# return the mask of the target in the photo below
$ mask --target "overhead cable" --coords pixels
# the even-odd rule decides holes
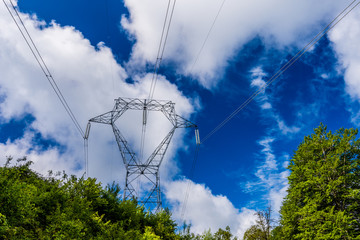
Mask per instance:
[[[212,31],[219,16],[221,11],[222,11],[224,5],[226,1],[227,0],[223,0],[222,4],[220,6],[216,15],[208,32],[200,49],[197,55],[191,68],[189,73],[191,74],[192,73],[195,66],[206,44]]]
[[[181,205],[182,205],[181,212],[181,221],[183,222],[185,218],[185,214],[187,206],[188,199],[190,194],[191,184],[191,179],[193,178],[196,164],[197,163],[198,155],[201,143],[198,129],[196,129],[195,133],[197,146],[196,147],[195,154],[193,160],[192,165],[189,176],[189,181],[188,181],[184,197],[184,199]],[[192,72],[204,48],[215,25],[216,22],[221,12],[226,1],[227,0],[223,0],[222,4],[221,4],[213,21],[206,36],[202,45],[199,51],[191,68],[190,73]]]
[[[170,28],[175,7],[176,3],[176,0],[174,0],[172,7],[171,6],[171,1],[173,0],[168,0],[168,2],[165,16],[161,34],[156,60],[154,67],[154,69],[151,83],[147,102],[150,102],[152,99],[155,91],[156,83],[158,79],[158,72],[164,53]],[[146,129],[146,124],[147,122],[145,118],[143,118],[143,122],[141,135],[140,152],[140,159],[144,158],[143,157],[145,143]],[[147,115],[147,111],[148,110],[144,109],[144,115],[148,116]],[[171,12],[170,13],[170,8],[171,8]]]
[[[171,24],[173,16],[176,3],[176,0],[174,0],[171,10],[171,12],[169,16],[169,12],[171,4],[171,0],[168,1],[167,9],[165,17],[162,31],[158,50],[152,78],[148,100],[152,100],[155,91],[156,83],[158,79],[158,72],[164,53]]]
[[[40,67],[60,101],[69,116],[82,137],[84,138],[84,133],[80,125],[63,95],[51,73],[48,68],[37,47],[27,29],[17,9],[11,0],[8,1],[13,9],[16,15],[20,22],[19,24],[10,8],[8,4],[3,0],[4,4],[11,16],[13,20],[27,44],[36,60]]]
[[[194,173],[194,169],[198,158],[198,152],[201,144],[211,137],[214,133],[221,129],[224,125],[240,112],[243,109],[257,96],[262,92],[274,81],[283,73],[290,67],[303,55],[310,49],[326,34],[333,28],[345,17],[356,7],[360,4],[360,2],[353,6],[354,3],[359,0],[355,0],[351,3],[339,14],[320,32],[301,50],[287,63],[279,70],[260,88],[255,92],[223,121],[208,134],[204,137],[202,141],[197,145],[193,162],[189,177],[192,178]],[[187,186],[181,210],[181,221],[184,221],[187,204],[190,193],[191,183],[189,179]],[[219,10],[215,20],[219,14],[223,5],[225,1],[224,1]],[[209,32],[210,32],[214,24],[214,22],[211,28]],[[205,45],[206,41],[205,39],[203,46]],[[202,50],[200,50],[199,53],[200,54]]]
[[[257,96],[261,93],[273,82],[278,78],[301,57],[307,52],[321,39],[331,30],[344,18],[355,8],[360,4],[360,2],[353,4],[359,0],[355,0],[351,3],[339,14],[320,32],[302,49],[288,62],[284,65],[261,87],[255,92],[244,102],[217,126],[209,133],[203,138],[202,143],[206,141],[215,133],[219,130],[243,109]]]
[[[200,143],[196,145],[195,154],[193,159],[192,166],[190,172],[189,179],[187,183],[187,185],[181,210],[181,221],[183,222],[185,218],[185,214],[187,206],[188,199],[190,194],[191,184],[192,181],[190,179],[192,179],[194,175],[194,172],[196,164],[198,157],[200,147]]]

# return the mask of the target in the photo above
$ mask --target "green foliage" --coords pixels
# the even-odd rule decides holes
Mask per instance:
[[[282,228],[281,226],[276,226],[276,228],[275,226],[271,232],[271,238],[269,239],[274,240],[279,240],[283,239]]]
[[[248,229],[245,231],[243,239],[246,240],[269,240],[274,238],[271,238],[271,222],[273,221],[271,217],[271,213],[272,211],[270,206],[266,210],[262,211],[257,211],[255,214],[256,218],[257,216],[256,223],[256,224],[252,226]]]
[[[263,232],[258,225],[252,225],[249,229],[248,228],[244,234],[243,239],[244,240],[263,240],[264,238],[264,234]]]
[[[155,214],[144,211],[143,207],[139,206],[135,200],[129,201],[123,201],[118,197],[120,190],[119,186],[115,184],[110,185],[103,189],[96,179],[90,178],[86,179],[73,176],[68,177],[65,173],[60,179],[53,177],[51,171],[49,177],[45,178],[36,173],[29,168],[31,164],[26,158],[20,159],[15,166],[10,167],[12,159],[9,157],[4,167],[0,167],[0,239],[130,239],[180,239],[179,235],[175,234],[176,224],[171,218],[169,211],[161,211]]]
[[[203,234],[195,234],[190,232],[190,230],[191,226],[189,225],[184,224],[183,229],[183,231],[181,235],[181,239],[184,240],[237,240],[237,237],[233,237],[232,239],[233,234],[232,236],[230,228],[231,227],[227,226],[224,231],[222,228],[219,228],[217,232],[213,234],[212,234],[210,229],[206,230]]]
[[[141,239],[146,240],[160,240],[161,238],[155,234],[152,228],[148,226],[145,229],[145,233],[143,234],[143,238]]]
[[[224,230],[220,228],[219,229],[214,235],[215,239],[220,240],[231,240],[232,235],[230,229],[230,228],[228,225]]]
[[[356,139],[358,131],[353,129],[340,129],[336,133],[328,132],[325,126],[322,125],[316,129],[314,134],[305,138],[298,148],[290,162],[289,168],[291,171],[289,178],[289,185],[288,194],[281,209],[281,229],[282,239],[360,239],[360,145],[360,141]]]

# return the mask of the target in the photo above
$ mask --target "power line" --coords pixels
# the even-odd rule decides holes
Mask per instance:
[[[263,91],[274,81],[283,73],[290,67],[303,55],[310,49],[326,34],[332,29],[345,17],[356,7],[360,4],[360,1],[348,11],[347,10],[358,0],[355,0],[351,3],[339,14],[320,32],[301,50],[287,63],[279,70],[259,89],[255,92],[223,121],[208,134],[204,138],[201,142],[196,148],[191,170],[190,173],[190,180],[193,176],[195,166],[198,158],[198,154],[200,146],[216,132],[219,130],[229,121],[235,116],[244,108],[258,95]],[[181,221],[184,221],[187,204],[190,193],[191,183],[189,179],[187,186],[182,206],[181,213]],[[225,0],[221,6],[222,9]],[[220,8],[218,15],[221,10]],[[205,41],[203,45],[204,46],[206,41]]]
[[[158,72],[164,53],[171,24],[175,7],[176,3],[176,0],[174,0],[171,11],[170,16],[169,17],[169,12],[171,4],[171,0],[168,1],[167,9],[165,17],[162,31],[159,46],[156,60],[153,73],[148,100],[151,100],[153,97],[156,85],[156,83],[158,79]],[[166,28],[166,33],[165,31]]]
[[[200,148],[200,143],[201,145],[199,133],[198,131],[196,132],[197,144],[193,160],[192,165],[189,176],[189,179],[186,189],[183,202],[182,204],[181,215],[180,214],[182,223],[184,221],[187,204],[190,193],[191,185],[191,181],[190,179],[192,179],[194,174],[196,164],[198,159],[198,155]],[[215,17],[211,25],[202,45],[199,51],[191,68],[190,73],[192,72],[204,48],[208,40],[210,35],[221,12],[226,1],[227,0],[223,0],[222,4],[221,4]]]
[[[110,22],[109,11],[109,5],[108,0],[105,1],[105,5],[106,23],[106,31],[108,43],[106,44],[112,45],[112,38],[111,38],[109,22]],[[110,65],[109,63],[110,69],[111,78],[112,86],[112,93],[114,98],[118,97],[115,94],[115,82],[113,74],[113,62],[114,61],[110,60]],[[113,53],[112,49],[111,52]]]
[[[113,42],[110,32],[110,25],[109,6],[109,0],[106,0],[105,3],[106,22],[107,34],[107,40],[109,41],[108,44],[112,46],[112,42]],[[111,58],[110,63],[110,70],[112,86],[112,92],[114,100],[117,96],[116,95],[115,81],[113,71],[113,62]],[[113,152],[113,146],[112,149],[111,154],[112,154],[110,166],[110,178],[113,179],[113,171],[114,167],[113,160],[114,159]],[[88,162],[88,159],[87,160]],[[87,170],[88,172],[88,169]]]
[[[59,88],[56,82],[48,68],[37,47],[27,29],[17,9],[11,0],[9,2],[14,10],[20,22],[20,25],[16,20],[14,15],[10,9],[7,3],[3,0],[3,2],[20,32],[27,44],[36,60],[40,67],[60,101],[69,116],[82,137],[84,137],[84,133],[81,127],[71,109]]]
[[[188,199],[190,194],[191,185],[191,181],[190,179],[194,178],[193,177],[196,164],[198,157],[200,147],[200,143],[196,145],[195,153],[190,172],[188,183],[186,188],[186,192],[185,193],[183,202],[181,212],[181,222],[183,222],[185,217],[185,213],[187,206]]]
[[[216,15],[208,32],[200,49],[197,55],[191,68],[189,73],[191,74],[192,73],[195,66],[205,46],[209,38],[210,34],[212,31],[219,16],[221,11],[222,11],[224,5],[226,1],[227,0],[223,0],[222,4],[221,4],[219,9]]]
[[[163,57],[168,36],[176,3],[176,0],[174,0],[174,2],[171,9],[170,16],[169,13],[171,5],[171,0],[168,0],[168,2],[165,16],[161,34],[156,60],[154,67],[153,75],[151,83],[150,88],[149,94],[147,102],[150,102],[152,99],[155,91],[156,83],[158,79],[158,72]],[[144,109],[143,116],[143,122],[141,135],[140,152],[140,157],[142,160],[144,150],[145,142],[147,118],[148,114],[146,109]]]
[[[321,39],[341,21],[345,17],[356,7],[360,4],[359,1],[355,6],[351,7],[357,0],[355,0],[351,3],[339,14],[320,32],[302,49],[288,62],[283,66],[261,87],[255,92],[244,102],[217,126],[209,133],[203,138],[202,143],[203,143],[219,130],[229,121],[235,116],[243,109],[257,96],[262,92],[273,82],[280,76],[290,67],[301,57],[307,52]]]

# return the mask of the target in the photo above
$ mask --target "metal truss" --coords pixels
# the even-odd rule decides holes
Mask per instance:
[[[156,211],[161,208],[162,202],[161,203],[160,180],[159,169],[175,131],[178,128],[195,128],[196,140],[197,144],[200,144],[198,130],[196,125],[180,116],[175,113],[175,105],[172,101],[148,100],[144,99],[144,100],[133,98],[119,98],[115,100],[115,107],[110,111],[90,119],[86,130],[85,137],[87,139],[89,135],[90,126],[90,122],[106,124],[111,125],[117,143],[121,154],[122,159],[126,169],[126,174],[124,192],[124,199],[129,199],[133,198],[137,199],[139,203]],[[161,142],[147,159],[142,162],[131,148],[119,129],[114,123],[128,110],[138,110],[143,111],[143,124],[146,124],[148,111],[158,111],[162,112],[172,125],[171,129]],[[143,176],[150,190],[140,198],[139,194],[136,190],[135,185],[140,176]]]

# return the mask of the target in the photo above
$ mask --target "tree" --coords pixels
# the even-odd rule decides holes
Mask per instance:
[[[195,234],[190,232],[191,225],[188,225],[184,223],[182,231],[180,234],[182,240],[236,240],[239,238],[233,236],[232,234],[229,226],[226,226],[225,231],[221,228],[219,228],[217,232],[213,234],[212,235],[211,229],[209,229],[205,231],[201,234]]]
[[[271,236],[270,239],[273,240],[279,240],[283,239],[282,230],[282,226],[277,226],[273,228],[271,232]]]
[[[341,129],[333,133],[321,124],[311,136],[306,136],[294,154],[288,167],[291,172],[288,178],[289,182],[288,194],[285,199],[281,211],[281,226],[283,239],[360,239],[360,140],[356,139],[358,131],[353,129]]]
[[[215,239],[218,240],[231,240],[232,236],[231,231],[229,226],[226,226],[225,230],[224,230],[220,228],[219,229],[214,235]]]
[[[117,184],[110,185],[105,189],[93,178],[78,178],[64,174],[55,179],[51,174],[48,178],[42,176],[30,169],[31,162],[24,158],[19,160],[15,166],[10,167],[12,158],[8,158],[4,167],[0,167],[0,239],[130,239],[172,239],[180,239],[181,235],[175,234],[176,224],[171,218],[170,212],[166,210],[155,213],[147,212],[134,200],[123,200],[118,197],[120,189]]]
[[[269,207],[265,210],[261,211],[258,211],[254,214],[257,216],[256,223],[256,224],[252,226],[248,229],[245,231],[243,239],[246,240],[270,240],[271,238],[271,234],[270,236],[271,230],[271,222],[272,224],[271,211],[272,213],[271,207]]]

